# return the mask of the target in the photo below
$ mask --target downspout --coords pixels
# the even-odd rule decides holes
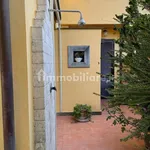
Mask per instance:
[[[58,29],[57,27],[58,31],[58,44],[59,58],[59,66],[60,64],[59,69],[59,74],[60,78],[58,79],[60,79],[59,84],[60,88],[59,97],[60,108],[59,106],[60,112],[62,112],[62,108],[63,98],[63,91],[62,93],[63,88],[62,77],[63,73],[62,58],[62,47],[61,32],[61,20],[60,22],[61,18],[61,15],[60,17],[61,13],[60,12],[56,12],[56,15],[58,23]],[[55,7],[58,11],[60,9],[56,0],[54,0]]]
[[[12,68],[12,63],[11,44],[10,23],[10,18],[9,13],[10,15],[9,8],[9,0],[1,0],[0,3],[0,46],[0,54],[1,56],[0,61],[0,65],[2,76],[2,85],[1,84],[0,86],[2,86],[2,97],[3,113],[3,124],[4,142],[4,150],[15,150],[15,137],[14,118],[14,108],[13,91],[13,87]]]
[[[58,24],[58,43],[59,51],[59,55],[60,69],[59,67],[60,71],[60,79],[59,77],[60,81],[59,80],[60,84],[60,112],[62,112],[62,109],[63,95],[62,91],[63,89],[62,81],[63,77],[62,79],[63,74],[63,70],[62,59],[62,47],[61,32],[61,24],[59,19]]]

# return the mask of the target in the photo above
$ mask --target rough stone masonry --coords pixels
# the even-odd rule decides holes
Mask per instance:
[[[42,75],[43,71],[46,75],[55,76],[55,66],[54,39],[54,32],[53,25],[54,21],[53,17],[53,13],[49,13],[48,9],[53,7],[53,3],[52,0],[37,0],[37,3],[38,7],[36,12],[36,16],[34,19],[34,24],[32,28],[32,55],[33,85],[33,89],[34,111],[34,120],[35,146],[35,150],[56,150],[56,122],[55,101],[55,92],[50,93],[50,86],[54,86],[55,85],[54,81],[38,81],[38,74]]]

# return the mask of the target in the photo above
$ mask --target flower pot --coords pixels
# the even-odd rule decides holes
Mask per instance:
[[[80,119],[87,119],[87,114],[86,116],[87,112],[83,110],[82,112],[81,110],[81,115]]]
[[[80,118],[75,119],[80,122],[86,122],[90,121],[90,119],[87,115],[87,111],[86,110],[83,110],[82,109],[81,114]]]
[[[81,122],[89,122],[90,120],[90,118],[82,119],[84,118],[79,118],[77,119],[76,117],[76,121]]]
[[[75,105],[73,113],[74,119],[78,122],[87,122],[91,120],[92,110],[90,105],[86,105],[85,103],[85,105],[81,104],[76,104],[76,107]]]
[[[79,58],[75,58],[76,63],[77,62],[81,62],[82,60],[82,58],[78,57]]]

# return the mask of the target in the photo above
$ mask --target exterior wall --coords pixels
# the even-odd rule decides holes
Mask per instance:
[[[58,35],[58,30],[55,30],[54,34],[55,32],[54,36],[55,34],[54,38],[55,36],[55,50],[56,48],[55,55],[55,63],[56,73],[56,77],[60,75],[60,61],[59,57],[60,57],[59,53],[59,49],[58,46],[59,48]],[[58,81],[56,81],[57,92],[56,95],[56,112],[60,112],[60,82]]]
[[[32,18],[34,18],[34,13],[36,9],[36,5],[35,0],[15,0],[17,1],[10,0],[10,14],[11,36],[12,55],[13,73],[13,78],[14,94],[15,116],[15,123],[16,145],[16,150],[32,150],[33,148],[33,131],[32,133],[33,127],[33,121],[32,115],[33,117],[32,110],[33,110],[32,105],[32,89],[31,82],[32,84],[31,68],[29,64],[31,64],[31,32]],[[27,9],[28,13],[25,13]],[[30,6],[29,4],[30,1]]]
[[[100,49],[101,39],[117,39],[120,37],[119,36],[118,32],[117,32],[112,29],[108,29],[108,35],[104,37],[103,33],[101,34],[100,30],[92,30],[89,29],[85,30],[62,30],[62,42],[63,62],[63,76],[72,75],[72,73],[74,73],[78,74],[81,72],[85,72],[90,71],[92,75],[95,75],[95,73],[100,71],[100,65],[97,65],[100,60],[100,53],[101,53]],[[100,86],[101,88],[100,82],[98,83],[92,83],[88,82],[84,83],[74,82],[63,82],[63,112],[72,112],[73,106],[77,103],[87,103],[93,106],[93,111],[100,111],[101,108],[100,103],[100,98],[97,96],[93,95],[93,92],[100,93]],[[86,44],[91,46],[91,49],[90,54],[92,58],[91,57],[91,68],[67,68],[68,65],[67,46],[76,45],[86,45]],[[56,71],[58,77],[59,75],[59,66],[60,62],[59,62],[58,41],[58,31],[55,31],[55,35],[56,53]],[[58,89],[57,96],[57,112],[60,112],[60,96],[59,94],[60,90],[59,83],[57,80],[57,91]],[[119,46],[115,44],[115,50],[117,50]],[[93,57],[95,61],[92,61]],[[115,68],[115,74],[117,70]],[[86,89],[85,87],[86,84]]]
[[[34,114],[33,109],[33,96],[32,79],[32,64],[31,66],[32,60],[32,55],[31,50],[32,52],[31,33],[31,27],[33,24],[33,19],[35,15],[35,11],[37,8],[37,0],[26,0],[25,3],[25,8],[26,24],[26,39],[27,55],[27,61],[28,73],[27,71],[28,75],[28,99],[29,115],[29,128],[30,144],[30,149],[34,149],[34,135],[33,137],[34,132],[33,115]]]
[[[34,20],[34,24],[32,28],[32,56],[33,78],[33,89],[34,111],[34,121],[35,127],[34,125],[35,135],[35,150],[55,150],[56,148],[56,122],[55,101],[55,92],[50,93],[50,87],[55,86],[55,82],[51,80],[46,80],[48,79],[43,80],[44,75],[47,76],[55,76],[54,55],[54,42],[53,36],[54,32],[53,25],[53,14],[52,12],[49,16],[49,0],[38,0],[38,8],[36,12],[36,16]],[[52,9],[53,5],[52,1],[50,1],[50,2],[50,6]]]
[[[106,39],[117,39],[120,35],[112,29],[105,28],[105,24],[116,24],[118,23],[114,20],[115,14],[121,14],[125,12],[125,8],[128,4],[129,0],[122,0],[124,1],[116,0],[114,1],[110,0],[106,1],[106,0],[78,0],[74,1],[66,0],[60,0],[61,9],[67,10],[80,10],[82,13],[87,25],[89,24],[94,25],[98,25],[103,24],[104,28],[108,30],[108,35],[104,37],[103,33],[98,32],[98,29],[93,30],[89,29],[79,30],[62,30],[62,42],[63,64],[63,76],[71,75],[73,73],[77,73],[77,74],[81,71],[86,71],[84,70],[92,71],[92,76],[96,72],[100,72],[100,64],[98,67],[97,65],[100,60],[100,44],[101,38]],[[67,112],[72,111],[75,104],[78,103],[86,103],[92,105],[94,111],[101,111],[100,101],[98,96],[93,95],[93,92],[100,93],[100,80],[99,83],[95,83],[91,84],[92,83],[86,82],[85,84],[77,82],[63,82],[63,105],[62,103],[63,112]],[[89,70],[84,68],[79,69],[71,68],[67,69],[67,45],[85,45],[86,41],[95,47],[93,51],[91,49],[91,57],[96,58],[95,61],[91,61],[91,67]],[[75,13],[62,13],[62,17],[61,24],[77,24],[79,18],[79,14]],[[59,75],[59,54],[57,49],[56,60],[57,75]],[[57,92],[57,112],[60,112],[60,101],[59,92]],[[56,31],[55,42],[58,50],[58,35]],[[57,82],[57,88],[60,92],[59,82]],[[115,49],[119,49],[117,45],[115,45]],[[115,69],[115,75],[116,73],[116,67]],[[98,51],[95,49],[99,49]],[[86,89],[85,87],[86,84]]]
[[[129,0],[62,0],[60,1],[61,7],[61,9],[74,10],[80,10],[83,14],[83,16],[87,24],[111,24],[118,23],[113,19],[115,16],[115,14],[123,14],[121,13],[125,12],[125,8],[128,4]],[[62,24],[77,24],[77,23],[79,19],[79,15],[75,13],[62,13]]]
[[[80,72],[85,73],[89,73],[88,77],[89,76],[97,76],[96,72],[99,72],[100,68],[98,64],[100,57],[100,51],[101,31],[99,30],[62,30],[62,42],[63,62],[63,76],[72,76],[73,74],[80,75]],[[65,112],[72,112],[74,107],[77,103],[82,104],[88,104],[92,106],[93,111],[99,112],[101,111],[100,104],[100,97],[93,94],[93,92],[99,93],[100,91],[100,81],[94,81],[96,82],[88,81],[80,81],[76,82],[74,81],[68,82],[70,81],[63,81],[63,94],[62,111]],[[89,45],[90,47],[90,68],[68,68],[68,55],[67,46],[73,46],[77,45]],[[59,58],[58,49],[57,47],[56,54],[57,76],[59,76]],[[57,110],[59,113],[59,106],[60,108],[59,101],[59,93],[58,91],[57,93]],[[57,82],[57,87],[59,92],[59,90],[59,82]],[[56,46],[58,46],[57,43]]]
[[[34,149],[41,150],[56,150],[55,135],[55,93],[50,94],[50,84],[47,82],[41,83],[43,82],[37,83],[33,77],[38,71],[38,69],[42,69],[47,73],[51,75],[55,76],[54,69],[54,61],[53,26],[53,15],[49,16],[48,7],[49,9],[49,0],[37,0],[37,4],[35,0],[17,0],[14,4],[13,0],[10,0],[10,19],[11,29],[12,55],[13,71],[15,110],[15,122],[16,144],[16,150],[30,150]],[[52,8],[53,6],[52,0],[50,2]],[[34,107],[33,104],[33,98],[34,100]],[[52,81],[52,87],[54,84]],[[36,133],[34,137],[34,133]]]
[[[102,31],[102,34],[101,38],[104,39],[118,39],[119,37],[119,33],[116,31],[112,29],[107,29],[107,33],[106,37]]]

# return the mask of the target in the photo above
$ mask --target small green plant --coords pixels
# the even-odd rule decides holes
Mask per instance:
[[[75,58],[82,58],[84,56],[84,52],[82,51],[80,52],[75,52]]]
[[[74,108],[73,115],[75,118],[76,119],[85,119],[89,118],[90,120],[92,113],[92,109],[90,105],[84,104],[86,105],[80,104],[76,104],[76,106]]]

